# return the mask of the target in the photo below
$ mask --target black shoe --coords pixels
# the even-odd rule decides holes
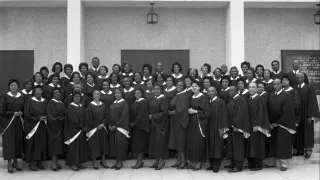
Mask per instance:
[[[286,171],[287,169],[287,167],[280,167],[280,171]]]
[[[38,171],[38,167],[33,163],[30,163],[29,165],[29,169],[32,171]]]
[[[117,164],[113,165],[112,167],[109,168],[114,169],[117,167]]]
[[[57,165],[57,169],[60,169],[58,170],[62,169],[62,166],[61,165]]]
[[[292,155],[294,156],[303,156],[305,154],[301,152],[297,152]]]
[[[85,169],[85,167],[81,164],[77,164],[76,166],[80,169]]]
[[[154,169],[156,170],[160,170],[164,168],[165,164],[164,162],[160,167],[158,166]]]
[[[98,170],[99,168],[97,165],[96,167],[94,163],[92,163],[93,168],[94,170]]]
[[[267,165],[269,164],[265,164],[264,163],[263,168],[273,168],[277,166]]]
[[[200,167],[196,168],[198,167],[194,167],[193,170],[193,171],[197,171],[201,170],[202,166],[202,165],[201,163]]]
[[[72,166],[71,169],[74,171],[79,171],[79,168],[77,166],[76,164],[76,166]]]
[[[16,171],[23,171],[19,166],[14,164],[13,162],[12,165],[12,166],[15,170],[16,168]]]
[[[45,170],[45,168],[41,162],[37,162],[36,164],[39,169],[41,170]]]
[[[54,168],[50,165],[51,170],[54,171],[58,171],[58,168],[56,168],[58,167]]]
[[[306,158],[310,158],[311,156],[311,154],[305,154],[304,158],[305,157]]]
[[[186,163],[182,166],[177,167],[177,169],[182,170],[186,168],[187,168],[188,164],[188,162],[184,162]]]
[[[213,167],[211,165],[207,168],[205,169],[207,170],[213,170]]]
[[[250,171],[258,171],[262,169],[263,168],[250,168]]]
[[[218,173],[219,171],[219,169],[213,169],[213,173]]]
[[[253,167],[251,166],[247,165],[242,168],[246,169],[251,169]]]
[[[177,163],[179,164],[175,163],[177,164],[170,166],[172,167],[176,167],[180,166],[181,163]]]
[[[229,173],[233,173],[240,172],[243,170],[236,168],[235,168],[228,170]]]
[[[144,163],[143,162],[138,166],[133,166],[130,168],[134,169],[138,169],[143,168]]]
[[[121,166],[117,166],[115,169],[115,170],[119,170],[122,169],[123,165],[122,163]]]
[[[102,161],[100,161],[100,165],[104,168],[106,169],[109,168],[107,165],[102,163]]]
[[[12,174],[13,172],[14,174],[14,167],[13,166],[9,167],[8,165],[8,173]]]
[[[155,162],[154,164],[149,167],[150,168],[156,168],[158,164],[158,162]]]
[[[229,168],[233,169],[235,167],[233,166],[235,165],[232,164],[224,166],[224,168]]]

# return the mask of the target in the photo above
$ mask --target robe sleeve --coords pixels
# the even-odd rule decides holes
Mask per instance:
[[[314,90],[312,86],[310,86],[308,90],[308,99],[307,118],[310,118],[317,119],[317,121],[319,121],[320,115],[319,110],[319,106],[318,104],[316,95]]]
[[[218,107],[218,121],[219,119],[218,129],[225,133],[229,130],[229,123],[228,119],[226,103],[223,100],[219,102]]]
[[[3,117],[7,119],[13,117],[14,113],[14,111],[12,111],[8,110],[7,103],[8,105],[7,100],[6,95],[3,97],[2,106],[0,109],[0,113]]]
[[[167,98],[161,98],[160,103],[160,108],[157,113],[153,114],[151,114],[152,116],[153,121],[156,125],[157,124],[161,123],[161,119],[162,121],[163,117],[168,116],[168,103],[166,99]]]
[[[182,126],[183,128],[187,128],[187,127],[189,120],[189,115],[188,110],[190,101],[187,93],[180,94],[176,102],[177,103],[176,106],[175,115]]]
[[[32,109],[31,104],[32,99],[28,99],[26,103],[25,102],[24,111],[24,115],[27,119],[38,122],[40,120],[40,116],[38,116],[34,115],[34,113]]]
[[[89,104],[86,110],[86,120],[85,118],[86,126],[86,132],[88,132],[97,127],[99,124],[95,124],[93,118],[92,119],[93,114],[92,116],[93,113],[92,110],[92,106],[90,105]]]
[[[260,97],[262,98],[259,98],[257,105],[255,108],[255,115],[252,117],[250,118],[254,118],[252,120],[252,128],[256,128],[256,129],[264,134],[268,137],[270,137],[270,126],[268,110],[265,101],[264,103],[264,98]]]
[[[243,98],[245,97],[240,97],[237,101],[234,112],[233,121],[233,127],[238,129],[239,131],[243,133],[245,138],[248,138],[250,135],[250,128],[249,115],[248,106],[246,100]]]
[[[84,127],[84,126],[79,120],[76,116],[76,112],[74,107],[68,107],[68,111],[67,113],[69,122],[71,122],[75,127],[76,125],[79,129],[83,129]]]
[[[206,130],[207,124],[208,124],[209,116],[209,103],[207,98],[205,97],[203,97],[199,102],[197,110],[197,117],[198,115],[200,125],[202,130]]]
[[[142,121],[143,117],[143,113],[145,113],[142,111],[147,111],[147,107],[146,107],[145,103],[141,102],[138,102],[137,112],[137,116],[135,118],[133,122],[135,126],[136,125],[138,124]]]
[[[281,110],[281,114],[282,114],[280,117],[275,123],[285,127],[291,130],[295,131],[295,119],[294,106],[292,98],[287,93],[285,97],[284,95],[285,101],[284,99],[284,104]]]
[[[294,90],[293,103],[294,103],[295,113],[296,118],[295,121],[296,119],[295,123],[298,124],[299,124],[300,118],[300,96],[298,92],[299,91]]]
[[[57,121],[65,120],[66,117],[64,116],[65,117],[61,117],[57,111],[56,106],[55,108],[54,102],[50,101],[49,102],[47,106],[47,116],[48,120]]]
[[[127,103],[128,102],[123,102],[123,104],[120,117],[116,120],[116,127],[119,127],[124,129],[128,131],[129,131],[129,120],[130,116],[129,107]]]

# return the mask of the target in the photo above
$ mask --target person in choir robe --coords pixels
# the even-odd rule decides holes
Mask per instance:
[[[112,68],[112,72],[117,73],[115,74],[120,75],[122,70],[121,71],[121,66],[118,64],[114,64]]]
[[[148,103],[154,98],[154,92],[153,90],[154,84],[153,80],[150,79],[146,81],[146,84],[145,97]]]
[[[26,100],[31,98],[33,93],[32,88],[33,90],[33,84],[34,86],[32,79],[27,79],[23,84],[23,88],[24,88],[21,92],[23,95],[24,99],[26,99]]]
[[[74,85],[77,84],[81,84],[79,85],[83,86],[83,84],[80,80],[81,76],[80,78],[80,73],[78,72],[73,72],[70,78],[70,82],[67,86],[65,90],[67,92],[64,94],[69,95],[71,95],[74,91]]]
[[[110,83],[111,81],[110,85],[110,89],[114,92],[115,89],[118,88],[122,88],[120,84],[119,85],[120,81],[120,76],[117,74],[113,72],[110,74]]]
[[[72,95],[74,92],[78,92],[80,93],[82,97],[81,98],[81,104],[85,109],[90,102],[88,97],[84,94],[82,92],[83,86],[82,88],[81,84],[75,84],[73,85],[74,89],[73,92],[66,97],[64,103],[66,107],[71,103],[73,99],[72,100]]]
[[[220,68],[216,68],[213,73],[214,75],[212,83],[214,84],[211,84],[215,87],[218,92],[220,92],[222,88],[221,85],[221,70]]]
[[[100,90],[101,85],[96,84],[95,81],[95,75],[94,77],[93,73],[89,72],[86,75],[85,80],[86,78],[86,83],[84,85],[83,93],[89,98],[89,102],[91,102],[93,99],[93,92],[96,90]]]
[[[88,64],[85,62],[83,62],[79,64],[80,79],[80,82],[81,80],[82,84],[86,84],[87,83],[86,80],[86,75],[88,72]]]
[[[124,94],[123,98],[127,103],[130,108],[131,108],[131,107],[135,100],[135,95],[134,90],[135,90],[132,86],[132,80],[131,82],[130,77],[124,77],[123,80],[123,88]]]
[[[40,85],[38,86],[44,86],[45,84],[43,82],[44,77],[40,72],[36,72],[33,77],[34,86]]]
[[[284,72],[280,71],[280,62],[278,60],[274,60],[271,62],[271,66],[273,71],[271,73],[271,79],[277,79],[275,78],[281,79],[282,79],[282,78],[285,74]]]
[[[314,146],[314,123],[320,122],[319,121],[320,116],[319,107],[315,91],[313,87],[305,83],[305,74],[301,72],[300,71],[297,75],[298,87],[297,89],[300,95],[300,119],[297,131],[297,149],[299,153],[303,153],[303,149],[304,151],[305,158],[310,158],[310,157],[312,153],[312,149]]]
[[[201,80],[198,74],[198,70],[195,68],[189,68],[187,74],[187,76],[191,77],[191,80],[194,81],[202,81],[202,78]],[[191,88],[191,85],[190,86]]]
[[[48,84],[49,70],[46,66],[42,66],[39,71],[43,76],[43,80],[42,81],[44,84]]]
[[[156,83],[160,84],[164,87],[166,87],[166,79],[164,79],[164,75],[162,74],[157,74],[155,77]],[[169,77],[168,75],[167,78]]]
[[[102,90],[99,92],[101,93],[100,96],[100,101],[104,103],[107,109],[109,109],[110,105],[115,101],[114,93],[110,90],[110,83],[108,79],[104,79],[102,82]]]
[[[149,143],[149,124],[148,103],[144,97],[144,91],[142,88],[138,88],[134,90],[136,100],[133,104],[131,108],[132,122],[131,121],[130,126],[132,129],[132,152],[136,154],[137,154],[137,161],[135,165],[130,168],[134,169],[139,169],[143,167],[143,161],[142,163],[143,155],[144,153],[148,153]]]
[[[130,109],[127,102],[123,99],[124,95],[124,93],[122,89],[116,88],[115,91],[115,97],[116,99],[114,103],[110,105],[109,112],[109,119],[108,121],[110,133],[109,136],[110,145],[109,143],[110,149],[110,156],[116,158],[116,162],[115,163],[111,168],[116,169],[114,170],[119,170],[121,169],[123,165],[122,161],[126,160],[128,156],[129,141],[130,135],[129,136],[130,122]]]
[[[255,76],[257,80],[255,81],[259,82],[262,82],[264,79],[264,72],[265,70],[263,65],[260,64],[256,66],[255,69]]]
[[[86,139],[85,126],[86,110],[81,104],[81,97],[82,99],[81,93],[76,91],[72,95],[72,102],[68,105],[67,112],[67,117],[65,121],[64,130],[64,142],[67,146],[66,157],[66,164],[70,166],[72,170],[77,171],[85,168],[81,163],[87,162],[87,143]]]
[[[213,86],[213,85],[212,81],[210,77],[204,77],[202,81],[202,90],[203,88],[202,93],[206,95],[207,93],[208,88],[211,86]]]
[[[246,72],[246,76],[245,87],[248,88],[248,85],[252,82],[256,82],[257,80],[255,76],[254,69],[253,68],[249,68]]]
[[[48,81],[48,83],[52,82],[52,78],[55,76],[58,76],[60,80],[60,73],[63,72],[63,67],[61,63],[59,62],[55,62],[52,67],[52,70],[53,74],[49,76]]]
[[[124,77],[129,77],[130,81],[133,81],[133,74],[131,64],[130,62],[124,62],[122,65],[122,70],[123,70],[120,78],[121,78],[122,81]]]
[[[17,159],[22,159],[24,151],[23,144],[24,135],[23,130],[23,111],[25,100],[22,94],[18,91],[20,84],[17,79],[10,79],[8,83],[9,92],[4,95],[1,108],[0,109],[0,118],[3,118],[0,122],[0,135],[2,136],[3,158],[6,161],[8,161],[7,167],[8,173],[13,173],[15,168],[18,171],[23,171],[18,165]]]
[[[42,162],[48,159],[47,152],[47,130],[46,126],[47,122],[47,100],[42,97],[42,86],[36,85],[33,90],[34,96],[27,101],[24,106],[24,113],[25,120],[24,118],[25,136],[25,161],[29,163],[29,169],[32,171],[36,171],[39,169],[45,169]]]
[[[276,167],[276,159],[280,159],[280,171],[286,171],[288,167],[288,160],[292,158],[292,142],[293,134],[296,132],[295,127],[295,120],[294,105],[289,93],[283,92],[281,81],[280,79],[275,79],[273,82],[275,92],[269,94],[268,105],[271,128],[271,136],[269,139],[269,144],[267,148],[267,157],[270,157],[264,162],[266,167]]]
[[[192,86],[193,78],[191,76],[187,75],[188,76],[185,76],[184,82],[185,86],[185,90],[188,95],[189,99],[191,98],[193,94],[192,90]]]
[[[51,168],[53,171],[57,171],[63,167],[59,165],[57,156],[62,154],[65,153],[66,149],[64,142],[63,136],[65,120],[66,118],[66,109],[63,102],[61,100],[61,89],[56,87],[54,87],[52,91],[52,96],[53,98],[48,102],[47,107],[47,132],[48,142],[47,140],[48,146],[48,157],[51,157]]]
[[[171,102],[172,99],[175,95],[177,93],[176,88],[174,85],[174,82],[175,80],[173,76],[168,76],[166,82],[166,86],[162,88],[164,88],[163,96],[164,95],[167,99],[169,104],[170,101]]]
[[[271,79],[271,71],[269,69],[265,69],[263,75],[264,80],[262,82],[265,84],[265,91],[268,93],[270,93],[274,91],[273,86],[273,79]],[[257,83],[260,83],[261,81],[257,81]]]
[[[245,141],[250,135],[250,123],[248,107],[247,102],[244,97],[240,95],[239,90],[237,86],[230,86],[229,90],[229,94],[232,99],[228,102],[227,107],[229,127],[228,136],[229,136],[226,141],[226,157],[231,160],[231,164],[224,168],[230,168],[227,172],[233,173],[242,171],[243,167],[244,160],[245,154]]]
[[[210,164],[209,168],[206,169],[208,170],[213,170],[214,173],[217,173],[219,171],[224,154],[224,139],[228,137],[227,132],[229,129],[229,125],[227,112],[226,103],[221,99],[217,96],[217,90],[213,87],[209,87],[208,91],[209,101],[209,109],[210,109],[209,113],[209,117],[207,133],[207,149],[206,147],[207,155],[207,159],[209,159]]]
[[[154,97],[149,103],[148,112],[149,110],[150,130],[149,156],[154,157],[156,160],[154,164],[150,166],[150,168],[154,168],[156,170],[161,170],[164,166],[165,165],[164,158],[167,158],[169,156],[168,141],[168,134],[169,136],[168,127],[168,102],[166,97],[162,94],[163,92],[163,87],[159,84],[155,84],[154,87]]]
[[[144,81],[146,82],[148,79],[153,79],[153,76],[151,75],[152,71],[152,66],[149,64],[143,64],[142,68],[143,80]]]
[[[161,62],[157,62],[156,67],[156,71],[153,75],[154,79],[156,79],[156,75],[159,74],[163,74],[164,75],[164,79],[166,79],[168,75],[169,74],[164,73],[163,70],[163,63]]]
[[[271,136],[269,118],[268,110],[267,105],[263,97],[259,96],[258,92],[257,82],[249,83],[249,89],[250,97],[248,100],[248,104],[250,124],[251,129],[250,132],[250,136],[247,143],[247,152],[248,166],[251,171],[258,171],[262,169],[263,165],[263,160],[266,154],[265,150],[266,138]]]
[[[226,64],[222,64],[220,68],[221,70],[221,76],[229,76],[228,72],[228,68]]]
[[[182,79],[184,79],[184,77],[182,73],[181,74],[182,70],[182,67],[180,63],[178,62],[174,62],[172,65],[171,72],[173,73],[172,75],[174,78],[174,84],[177,84],[175,83]]]
[[[68,85],[71,81],[71,78],[70,80],[73,70],[73,66],[70,64],[65,64],[63,70],[64,68],[64,72],[65,74],[62,78],[61,76],[60,84],[62,87],[62,88],[66,90],[66,89]]]
[[[169,149],[177,150],[178,154],[177,162],[172,166],[170,167],[175,167],[178,169],[183,169],[187,167],[187,163],[186,161],[185,154],[187,135],[187,127],[189,120],[189,115],[188,113],[190,98],[186,92],[185,89],[185,85],[182,79],[177,83],[176,88],[177,93],[169,103],[169,110],[168,112],[170,120],[169,122],[170,124],[169,147]]]
[[[231,80],[230,85],[230,86],[232,85],[234,85],[232,86],[237,85],[237,79],[238,79],[240,78],[238,68],[235,66],[234,66],[230,68],[230,73],[229,71],[230,77],[230,82]]]
[[[85,118],[86,133],[88,144],[88,158],[93,160],[93,161],[92,165],[95,170],[98,170],[97,158],[101,158],[100,165],[104,168],[108,168],[106,164],[106,157],[104,156],[108,155],[108,131],[106,127],[107,127],[107,110],[105,104],[100,101],[100,91],[98,90],[94,90],[93,95],[93,101],[90,102],[86,110],[86,120]]]
[[[54,74],[50,76],[49,80],[51,80],[48,85],[43,86],[43,97],[49,101],[50,100],[53,98],[53,93],[52,93],[54,88],[60,88],[61,93],[60,95],[60,99],[58,100],[63,101],[64,99],[64,91],[61,87],[59,83],[60,82],[60,78],[59,78],[58,74]]]
[[[299,72],[302,72],[298,69],[300,68],[300,64],[299,60],[296,59],[292,61],[293,70],[291,71],[286,74],[290,80],[291,83],[293,88],[297,88],[298,83],[297,79],[296,75],[297,76]],[[309,81],[307,76],[304,72],[303,74],[304,76],[304,83],[308,85],[309,85]]]
[[[133,88],[138,89],[136,88],[140,88],[144,90],[144,91],[146,90],[146,86],[144,81],[142,81],[142,73],[140,72],[135,72],[133,76],[133,86],[132,84]]]
[[[209,118],[209,105],[208,98],[204,94],[200,92],[200,87],[198,82],[192,82],[192,90],[194,94],[190,100],[190,105],[188,110],[189,116],[189,122],[187,128],[187,136],[186,155],[187,159],[191,162],[191,168],[193,171],[197,171],[201,169],[202,163],[206,157],[205,153],[206,151],[205,147],[206,143],[205,135],[208,122]]]
[[[202,67],[201,68],[202,75],[201,73],[200,77],[201,81],[203,78],[207,76],[210,77],[211,77],[210,72],[211,74],[211,65],[207,63],[204,63]]]
[[[99,67],[99,75],[95,78],[96,82],[97,85],[100,86],[101,86],[102,81],[105,79],[109,79],[108,70],[107,66],[103,65]]]
[[[221,79],[221,85],[222,89],[221,90],[218,94],[218,97],[225,101],[226,105],[227,104],[229,97],[230,99],[229,95],[229,91],[228,93],[229,87],[231,82],[229,77],[227,76],[223,76]]]
[[[246,84],[243,78],[240,78],[236,81],[238,82],[237,84],[241,97],[242,95],[245,99],[246,101],[249,97],[251,95],[247,92],[249,92],[247,88],[246,89]]]
[[[258,83],[257,84],[258,88],[258,92],[259,96],[263,97],[266,104],[267,104],[268,99],[269,95],[270,94],[266,92],[265,89],[265,83],[261,82],[260,82]]]
[[[93,57],[91,62],[92,66],[89,70],[89,72],[91,72],[94,76],[96,80],[99,75],[99,71],[100,59],[97,57]]]
[[[247,70],[251,67],[250,64],[250,62],[245,61],[243,62],[242,62],[240,66],[241,66],[242,74],[243,75],[239,75],[245,79],[246,77]]]

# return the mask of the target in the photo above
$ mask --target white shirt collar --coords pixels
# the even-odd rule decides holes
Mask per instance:
[[[34,97],[31,98],[31,99],[37,102],[41,102],[45,101],[45,100],[42,96],[40,100],[40,101],[36,98]]]
[[[25,94],[32,94],[33,91],[32,90],[28,93],[27,93],[25,89],[23,89],[22,92],[23,93]]]
[[[109,92],[107,93],[103,90],[99,91],[103,94],[109,94],[108,95],[112,94],[112,91],[111,90],[107,91]]]
[[[18,91],[16,96],[12,96],[14,95],[10,92],[7,93],[7,94],[12,97],[13,97],[17,98],[21,96],[21,92],[20,94]]]
[[[99,67],[97,68],[92,67],[93,72],[94,71],[98,71]]]
[[[162,86],[166,85],[166,82],[164,82],[163,81]]]
[[[269,79],[269,81],[267,83],[264,79],[263,81],[264,83],[269,84],[274,81],[272,80],[274,79]]]
[[[165,88],[166,93],[167,92],[170,92],[176,89],[175,85],[174,87],[173,85],[172,87],[169,91],[167,86],[167,88]]]
[[[143,98],[138,99],[140,100],[136,100],[136,102],[139,102],[145,99]]]
[[[142,81],[139,83],[141,85],[146,84],[144,83],[146,82]],[[133,84],[139,84],[137,82],[134,81]]]
[[[144,82],[145,81],[149,79],[153,79],[152,78],[151,74],[148,79],[144,76],[143,77]]]
[[[53,83],[51,83],[48,85],[52,87],[56,87],[60,88],[60,85],[59,84],[56,86],[53,85]]]
[[[229,87],[228,87],[224,89],[221,89],[221,91],[228,91],[229,89]]]
[[[100,75],[97,77],[100,79],[106,79],[110,76],[108,74],[104,77]]]
[[[124,87],[124,93],[131,92],[135,89],[132,87],[131,86],[129,90],[126,90]]]
[[[253,99],[257,96],[258,96],[258,93],[257,93],[254,95],[250,97]]]
[[[249,83],[254,82],[258,79],[254,78],[249,82],[249,79],[246,80],[246,83]]]
[[[126,73],[122,73],[123,76],[133,76],[133,73],[131,72],[127,75]]]
[[[90,103],[96,106],[98,106],[102,105],[102,102],[100,100],[98,105],[95,101],[93,101]]]
[[[280,70],[276,71],[273,71],[274,74],[279,74],[280,72]]]
[[[186,91],[192,90],[192,87],[188,87],[190,88],[186,88]]]
[[[243,95],[249,92],[248,89],[245,89],[242,94]]]
[[[66,75],[64,75],[64,77],[70,80],[70,79],[71,78]]]
[[[157,99],[161,99],[159,98],[166,97],[162,94],[157,97],[155,98]]]
[[[202,73],[200,76],[200,78],[207,77],[211,77],[210,73],[209,75],[208,73],[205,77]]]
[[[93,85],[90,85],[87,81],[87,85],[91,87],[94,87],[95,86],[94,82]]]
[[[62,103],[59,99],[59,101],[53,98],[51,100],[58,103]]]
[[[112,88],[116,88],[120,87],[120,84],[115,85],[115,86],[112,84],[110,84],[111,89]]]
[[[304,81],[301,85],[301,87],[302,89],[305,85]]]
[[[73,102],[71,102],[71,106],[72,105],[76,107],[82,107],[82,105],[80,104],[78,105]]]
[[[293,73],[297,75],[300,71],[299,72],[299,68],[298,70],[294,71],[296,70],[293,70]]]
[[[203,93],[199,93],[197,96],[195,95],[192,96],[193,99],[200,97],[204,95]]]
[[[180,92],[175,95],[179,95],[186,92],[186,90],[184,90]]]
[[[264,91],[259,95],[261,96],[267,92],[265,91]]]
[[[203,89],[203,93],[207,93],[207,90],[205,89]]]
[[[214,81],[221,81],[221,77],[218,79],[214,78]]]
[[[216,96],[212,99],[210,99],[210,103],[214,102],[217,98],[217,96]]]
[[[240,95],[239,93],[237,94],[232,98],[234,99]]]
[[[279,92],[275,92],[276,95],[278,95],[282,92],[282,88]]]
[[[119,99],[121,100],[115,100],[114,103],[119,103],[125,100],[123,99]]]
[[[290,86],[289,88],[285,90],[285,89],[283,90],[287,92],[292,90],[293,88]]]
[[[235,80],[239,79],[239,76],[235,77],[237,78],[230,77],[230,80]]]
[[[176,76],[173,72],[172,76],[176,79],[178,79],[182,77],[183,76],[180,72],[178,76]]]
[[[42,82],[39,84],[35,82],[34,81],[34,86],[41,85],[39,86],[43,86],[43,83]]]

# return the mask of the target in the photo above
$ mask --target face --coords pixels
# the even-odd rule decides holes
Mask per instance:
[[[47,78],[49,73],[47,70],[43,70],[40,72],[44,75],[43,76]]]
[[[111,82],[113,83],[117,83],[118,79],[116,74],[113,74],[111,77]]]
[[[246,74],[247,79],[252,80],[253,78],[253,72],[250,70],[248,70]]]
[[[125,78],[124,77],[123,82],[124,87],[130,87],[130,82],[129,78]]]
[[[231,73],[231,77],[236,78],[238,75],[238,71],[234,68],[233,68],[230,73]]]
[[[273,62],[272,64],[272,68],[274,71],[278,71],[279,69],[279,63],[277,62]]]
[[[304,82],[305,78],[304,79],[304,74],[300,73],[298,73],[296,77],[299,84],[302,84]]]
[[[17,92],[18,90],[18,84],[16,82],[12,82],[9,86],[10,91],[13,92]]]
[[[141,98],[142,96],[142,94],[140,90],[136,90],[135,93],[135,97],[137,100]]]
[[[108,92],[109,90],[109,86],[110,88],[109,82],[105,81],[102,83],[102,87],[105,92]]]
[[[177,65],[175,65],[174,68],[174,73],[180,73],[180,67]]]
[[[266,80],[269,80],[270,78],[270,72],[267,70],[265,70],[264,73],[264,75],[263,75]]]
[[[237,94],[238,94],[237,88],[235,86],[231,86],[229,89],[229,96],[232,97],[233,97]]]
[[[86,74],[88,70],[86,66],[81,66],[80,70],[82,74]]]
[[[282,82],[282,86],[285,87],[289,87],[290,85],[289,80],[287,78],[283,78]]]
[[[205,89],[206,89],[211,86],[211,84],[209,80],[210,79],[204,79],[203,81],[203,85]]]
[[[190,68],[189,74],[191,77],[196,78],[196,69],[192,68],[191,70]]]
[[[94,82],[94,79],[92,75],[90,74],[88,75],[87,76],[87,81],[90,85],[91,84]]]
[[[258,76],[262,76],[263,75],[263,71],[262,67],[258,67],[257,70],[257,74]]]
[[[166,83],[166,84],[168,87],[172,87],[173,85],[173,79],[171,78],[167,78]]]
[[[294,70],[298,70],[300,66],[300,64],[298,60],[294,60],[292,63],[293,67]]]
[[[248,69],[248,66],[244,64],[241,68],[244,74],[245,73],[246,73]]]
[[[130,73],[131,69],[132,68],[128,65],[130,64],[126,64],[124,67],[124,69],[123,69],[125,73]]]
[[[216,95],[216,91],[214,87],[210,87],[209,89],[208,87],[208,92],[207,93],[210,98],[214,98]]]
[[[120,70],[119,66],[113,66],[113,72],[118,73],[120,72]]]
[[[258,93],[261,94],[264,90],[265,89],[263,84],[258,84]]]
[[[208,69],[207,66],[202,66],[201,70],[203,74],[207,74],[208,73]]]
[[[56,84],[57,86],[59,82],[59,78],[57,77],[53,77],[52,82],[52,84],[56,86]]]
[[[256,83],[250,83],[249,86],[249,91],[250,95],[255,95],[257,93],[258,89]]]
[[[200,87],[195,83],[193,83],[192,86],[192,92],[195,93],[199,93],[200,91]]]
[[[225,64],[221,66],[221,69],[224,74],[227,73],[228,69],[226,65]]]
[[[37,83],[41,83],[43,79],[42,78],[42,77],[38,72],[35,76],[35,80]]]
[[[79,84],[74,84],[74,90],[78,92],[81,92],[82,90],[81,85]]]
[[[134,81],[137,82],[141,82],[142,77],[141,77],[140,73],[135,73],[134,76]]]
[[[178,82],[176,86],[177,92],[182,92],[184,89],[184,83],[182,82]]]
[[[240,91],[244,90],[245,86],[244,82],[243,81],[239,81],[237,85],[238,85],[239,90],[242,90]]]
[[[187,88],[191,87],[191,79],[189,78],[185,78],[185,85]]]
[[[99,101],[100,97],[100,92],[96,90],[96,91],[93,92],[93,98],[94,100]]]
[[[122,92],[118,89],[116,89],[115,92],[115,96],[116,100],[118,100],[122,99]]]
[[[158,86],[154,86],[154,95],[157,96],[161,95],[161,88]]]
[[[95,68],[99,67],[100,61],[97,59],[93,59],[92,62],[92,66]]]
[[[273,87],[276,92],[280,91],[282,89],[281,80],[279,79],[275,79],[273,82]]]
[[[73,102],[77,104],[79,104],[81,100],[81,96],[78,94],[77,94],[73,96]]]
[[[65,70],[66,75],[69,76],[72,74],[72,69],[69,67],[68,66]]]
[[[222,87],[225,88],[226,88],[230,85],[229,84],[228,80],[224,79],[223,79],[221,83],[222,83]]]
[[[34,94],[35,97],[37,98],[41,98],[42,96],[42,92],[43,92],[41,88],[36,88]]]
[[[161,83],[161,85],[164,81],[163,76],[162,78],[161,74],[158,74],[157,77],[157,79],[156,79],[158,83]]]
[[[79,83],[80,81],[80,76],[78,74],[74,74],[73,79],[74,84],[75,83]]]
[[[215,69],[214,74],[216,78],[222,77],[221,76],[221,71],[219,69]]]
[[[100,70],[100,74],[102,75],[106,75],[107,73],[106,69],[103,67],[101,67]]]
[[[56,99],[60,99],[61,95],[61,92],[59,90],[55,90],[53,93],[53,98]]]
[[[61,65],[55,65],[54,69],[55,73],[60,73],[62,70],[60,66]]]
[[[163,67],[162,63],[157,63],[157,64],[156,68],[157,72],[161,73],[163,71]]]
[[[153,85],[151,81],[147,81],[146,86],[149,90],[152,90],[153,89]]]
[[[24,89],[25,87],[26,91],[30,91],[32,87],[32,82],[28,82],[27,84],[26,82]]]
[[[145,76],[149,76],[150,74],[150,72],[148,68],[146,66],[143,71],[144,75]]]

